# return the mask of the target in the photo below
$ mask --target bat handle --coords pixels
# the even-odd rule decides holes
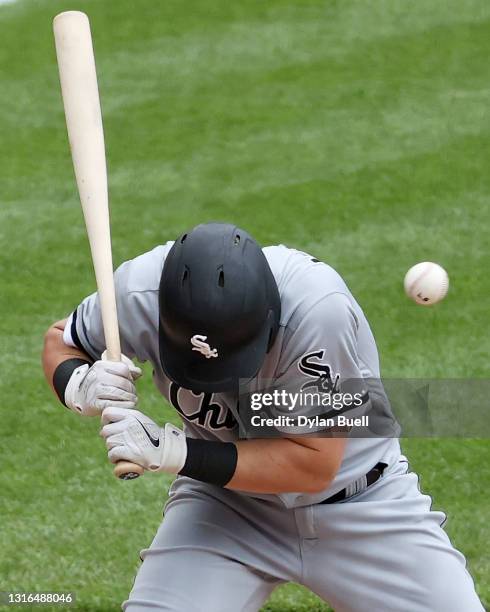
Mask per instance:
[[[118,461],[114,469],[114,474],[118,479],[125,480],[130,480],[135,479],[144,474],[144,470],[140,465],[124,460]],[[117,338],[117,343],[114,343],[112,339],[109,339],[107,348],[106,359],[109,361],[121,361],[121,354],[119,346],[119,338]]]

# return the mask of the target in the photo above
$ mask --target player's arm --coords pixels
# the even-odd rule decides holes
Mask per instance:
[[[340,437],[322,438],[298,438],[292,439],[270,439],[246,440],[237,442],[237,463],[233,476],[226,486],[232,489],[252,492],[265,493],[298,492],[313,493],[321,491],[328,487],[333,480],[341,464],[346,440]]]
[[[118,363],[101,360],[95,360],[79,345],[65,343],[65,329],[68,319],[57,322],[50,327],[45,335],[42,362],[46,379],[53,391],[61,402],[76,413],[86,416],[99,415],[107,405],[114,405],[124,408],[132,408],[136,406],[137,399],[134,381],[142,372],[128,359]]]
[[[308,438],[261,440],[249,440],[230,443],[187,438],[182,431],[168,422],[162,429],[148,417],[139,411],[108,407],[103,411],[101,435],[106,441],[109,458],[114,464],[123,459],[134,462],[151,471],[179,474],[216,485],[244,491],[263,493],[297,492],[314,493],[325,489],[333,479],[341,463],[345,442],[343,438]]]
[[[47,381],[61,402],[76,413],[86,416],[98,416],[106,406],[110,405],[125,408],[134,408],[138,402],[134,382],[141,375],[141,371],[126,355],[131,357],[135,355],[127,333],[121,333],[122,361],[116,363],[105,360],[105,341],[99,296],[96,292],[84,299],[67,319],[59,321],[51,326],[46,333],[42,358],[44,370]],[[115,271],[115,283],[119,306],[118,312],[125,322],[129,305],[127,285],[131,262],[125,262]],[[127,323],[126,328],[132,327]]]
[[[237,442],[237,464],[231,480],[226,484],[227,488],[260,493],[275,493],[290,492],[317,493],[327,488],[333,480],[341,464],[346,440],[340,437],[322,438],[298,438],[293,439],[270,439],[246,440]]]
[[[42,356],[42,363],[46,380],[55,394],[57,394],[56,390],[53,385],[53,376],[58,366],[63,362],[72,359],[77,359],[91,364],[92,360],[88,354],[77,347],[70,346],[64,343],[63,338],[63,334],[67,319],[63,319],[50,326],[45,335],[44,340],[44,346]]]

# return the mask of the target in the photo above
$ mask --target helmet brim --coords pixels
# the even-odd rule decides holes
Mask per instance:
[[[268,350],[273,316],[272,310],[259,333],[250,341],[233,350],[228,348],[229,354],[224,353],[228,349],[218,346],[214,346],[210,337],[211,348],[217,348],[218,358],[208,358],[198,351],[194,351],[189,337],[189,344],[185,348],[175,344],[171,337],[166,333],[163,324],[159,323],[159,341],[160,361],[164,372],[169,379],[186,389],[196,392],[214,393],[238,391],[240,381],[250,380],[257,374],[263,363]]]

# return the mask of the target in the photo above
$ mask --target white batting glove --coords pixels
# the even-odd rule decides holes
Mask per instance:
[[[78,414],[85,416],[98,416],[109,405],[124,408],[134,408],[137,403],[137,396],[134,381],[142,375],[141,369],[134,365],[132,361],[122,354],[120,362],[104,361],[105,352],[100,360],[95,362],[91,367],[87,364],[82,365],[74,370],[66,387],[64,397],[66,406]]]
[[[168,422],[163,429],[156,424],[148,417],[136,410],[129,410],[110,406],[103,411],[101,420],[103,425],[100,434],[105,440],[108,451],[109,460],[114,464],[120,460],[126,460],[137,464],[150,471],[165,472],[176,474],[183,468],[187,455],[187,445],[185,433]]]
[[[121,354],[121,362],[127,365],[129,369],[131,376],[132,381],[134,382],[139,379],[142,375],[142,371],[139,367],[134,364],[132,360],[127,357],[123,354]],[[107,354],[107,350],[102,353],[101,360],[104,361],[109,361]]]

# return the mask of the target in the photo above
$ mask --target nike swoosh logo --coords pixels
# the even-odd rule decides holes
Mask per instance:
[[[142,422],[138,420],[142,428],[148,437],[150,441],[153,445],[154,446],[158,448],[159,446],[159,439],[154,439],[145,427]]]

